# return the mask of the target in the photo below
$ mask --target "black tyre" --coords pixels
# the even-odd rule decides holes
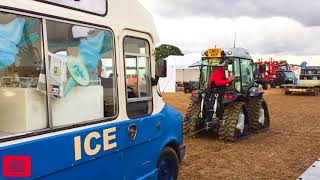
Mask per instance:
[[[219,131],[220,139],[227,141],[235,142],[245,137],[250,135],[250,128],[248,120],[248,116],[246,106],[244,103],[238,102],[236,102],[226,107],[225,108],[224,112],[222,125],[220,125]]]
[[[254,132],[260,131],[260,130],[269,128],[270,126],[270,118],[268,108],[266,103],[263,98],[264,97],[253,97],[248,103],[248,117],[251,129]]]
[[[199,130],[199,127],[197,122],[201,119],[199,117],[200,113],[201,103],[200,101],[198,102],[191,102],[191,103],[188,108],[186,116],[183,122],[183,134],[186,135],[191,135],[195,133]]]
[[[289,91],[285,91],[285,95],[290,95],[293,94]]]
[[[264,83],[263,82],[262,87],[265,91],[266,90],[268,89],[268,84]]]
[[[185,94],[189,94],[193,92],[192,91],[190,88],[184,88],[184,92]]]
[[[158,179],[161,180],[177,180],[178,175],[179,171],[179,160],[176,152],[172,148],[168,147],[166,147],[161,153],[157,165],[158,175]]]
[[[225,139],[225,135],[227,131],[227,129],[225,125],[227,124],[223,121],[220,121],[218,131],[218,135],[219,139],[225,140],[223,139]]]

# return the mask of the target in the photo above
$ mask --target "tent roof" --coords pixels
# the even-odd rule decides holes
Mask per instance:
[[[176,69],[196,69],[188,67],[201,59],[201,55],[197,54],[187,54],[189,55],[181,56],[170,56],[167,58],[166,59],[170,64],[174,62],[174,63],[176,67]],[[171,62],[172,60],[173,62]],[[197,67],[196,68],[197,70]]]

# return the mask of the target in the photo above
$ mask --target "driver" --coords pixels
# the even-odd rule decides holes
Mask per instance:
[[[221,60],[222,64],[222,66],[219,66],[214,69],[210,77],[209,82],[209,87],[210,89],[217,88],[221,87],[222,88],[229,84],[235,79],[233,75],[231,75],[227,78],[226,79],[225,72],[226,71],[224,71],[227,67],[229,63],[229,60],[222,62],[224,60]]]
[[[218,91],[215,92],[218,98],[214,101],[218,102],[215,111],[216,114],[220,115],[224,112],[223,111],[221,107],[223,107],[222,100],[223,102],[223,95],[226,90],[226,85],[229,84],[235,79],[233,75],[231,75],[227,78],[226,79],[225,72],[225,68],[226,70],[229,63],[229,60],[223,61],[221,58],[220,64],[223,66],[219,66],[214,69],[210,77],[209,82],[209,87],[210,89],[217,88]]]

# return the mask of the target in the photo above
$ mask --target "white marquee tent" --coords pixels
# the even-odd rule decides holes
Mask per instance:
[[[176,82],[183,81],[198,81],[199,75],[199,69],[197,68],[189,68],[188,66],[200,60],[200,55],[188,55],[186,56],[171,56],[167,58],[166,57],[167,63],[167,77],[165,78],[160,78],[159,83],[161,92],[168,92],[172,93],[176,92]]]

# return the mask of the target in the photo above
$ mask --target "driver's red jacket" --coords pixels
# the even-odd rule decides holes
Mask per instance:
[[[209,88],[213,88],[210,86],[212,86],[212,82],[216,82],[215,83],[217,87],[224,86],[230,83],[226,77],[225,75],[224,68],[222,67],[217,67],[212,73],[209,80]]]

